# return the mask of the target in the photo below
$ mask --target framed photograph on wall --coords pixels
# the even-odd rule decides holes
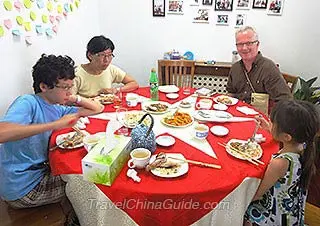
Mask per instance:
[[[213,4],[213,0],[202,0],[202,4],[205,5],[212,5]]]
[[[156,17],[164,17],[165,15],[165,0],[153,0],[153,16]]]
[[[168,4],[169,4],[168,10],[168,14],[182,14],[184,13],[183,9],[183,5],[184,1],[182,0],[169,0]]]
[[[200,0],[190,0],[190,6],[199,6],[199,1],[202,1]]]
[[[267,7],[268,0],[253,0],[253,8],[262,9],[266,9]]]
[[[232,11],[233,1],[234,0],[215,0],[215,11]]]
[[[267,14],[272,15],[282,15],[284,0],[272,0],[268,5],[268,10]]]
[[[246,14],[238,14],[236,15],[236,19],[235,23],[236,21],[235,27],[238,28],[244,26],[245,26],[246,22]]]
[[[209,23],[209,9],[198,9],[198,10],[194,18],[193,19],[193,23]]]
[[[229,15],[219,15],[218,13],[216,23],[218,25],[229,25]]]
[[[250,9],[251,5],[251,0],[237,0],[236,3],[237,1],[236,5],[236,9],[241,10],[246,10]]]

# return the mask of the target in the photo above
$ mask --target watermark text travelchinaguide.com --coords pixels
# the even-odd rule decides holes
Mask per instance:
[[[180,200],[176,201],[172,199],[166,199],[163,201],[151,201],[144,199],[145,200],[135,199],[126,199],[120,202],[100,201],[94,198],[90,199],[90,197],[88,200],[90,203],[89,209],[112,209],[116,207],[122,209],[160,209],[181,209],[190,210],[205,209],[230,210],[230,203],[222,201],[218,203],[219,202],[208,202],[200,203],[199,201],[187,200]]]

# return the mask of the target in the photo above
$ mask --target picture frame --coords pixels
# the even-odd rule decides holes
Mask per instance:
[[[180,14],[180,15],[184,14],[184,10],[183,5],[184,1],[182,0],[169,0],[168,3],[168,14]]]
[[[209,9],[199,8],[196,13],[195,17],[193,19],[193,23],[209,23]]]
[[[223,25],[228,26],[229,24],[229,15],[226,15],[218,14],[216,18],[216,25]]]
[[[251,8],[260,9],[266,9],[268,4],[268,0],[253,0],[253,7]]]
[[[165,0],[153,0],[153,17],[165,17]]]
[[[202,0],[202,5],[212,5],[213,4],[213,0]]]
[[[215,11],[232,11],[233,4],[233,0],[215,0]]]
[[[281,16],[282,15],[284,0],[271,0],[271,2],[269,2],[267,9],[268,10],[267,13],[269,15],[277,15]]]
[[[199,6],[199,1],[201,0],[190,0],[191,2],[190,1],[190,6]]]
[[[236,3],[236,9],[239,10],[249,10],[251,6],[251,0],[237,0]]]
[[[246,14],[238,14],[236,15],[235,28],[238,28],[246,25]]]

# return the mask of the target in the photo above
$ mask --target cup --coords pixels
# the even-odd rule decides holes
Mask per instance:
[[[210,99],[200,99],[198,103],[196,105],[197,108],[200,109],[210,109],[212,105],[213,101]]]
[[[134,93],[128,93],[126,97],[126,103],[128,107],[133,107],[137,106],[138,102],[138,95]]]
[[[191,78],[189,77],[185,77],[187,78],[184,78],[182,85],[183,94],[188,95],[191,93]]]
[[[130,155],[131,159],[128,162],[128,167],[131,168],[135,168],[142,169],[146,167],[150,160],[151,154],[151,153],[148,149],[142,148],[137,148],[132,151],[131,151]]]
[[[91,151],[94,146],[98,144],[101,138],[99,135],[88,135],[83,138],[83,140],[84,148],[89,152]]]
[[[205,139],[208,135],[209,127],[203,124],[199,124],[195,125],[192,132],[193,132],[193,137],[201,140]]]
[[[118,108],[121,107],[122,103],[122,93],[120,89],[119,92],[118,90],[115,94],[114,92],[114,108]]]

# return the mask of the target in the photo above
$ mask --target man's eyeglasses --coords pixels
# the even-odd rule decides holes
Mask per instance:
[[[63,86],[55,85],[53,86],[64,90],[65,91],[69,91],[73,88],[73,84],[72,86]]]
[[[101,58],[106,58],[111,59],[115,57],[114,54],[109,54],[101,53],[97,53],[93,55],[100,57]]]
[[[260,42],[257,40],[254,41],[242,43],[236,43],[236,46],[239,47],[244,47],[245,45],[249,47],[253,46],[254,44]]]

